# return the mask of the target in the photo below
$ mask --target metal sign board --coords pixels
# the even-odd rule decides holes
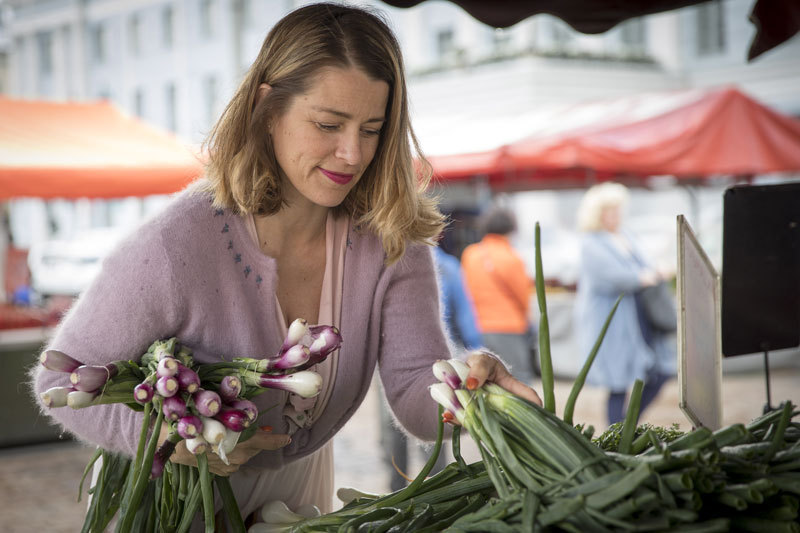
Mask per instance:
[[[800,182],[761,185],[736,185],[726,189],[724,195],[721,294],[721,348],[724,357],[743,355],[797,347],[800,343],[800,228]]]
[[[704,426],[712,430],[720,429],[722,421],[721,381],[720,278],[684,217],[680,214],[677,218],[678,255],[677,274],[678,328],[677,327],[679,403],[681,409],[695,427]]]

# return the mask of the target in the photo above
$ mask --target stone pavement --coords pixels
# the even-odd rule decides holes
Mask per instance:
[[[6,533],[73,533],[80,530],[85,509],[85,495],[82,503],[76,502],[79,478],[93,450],[71,440],[46,444],[0,449],[0,529]],[[351,486],[367,492],[388,492],[389,474],[384,463],[380,446],[379,410],[382,406],[377,387],[373,387],[355,416],[335,438],[336,487]],[[723,377],[723,419],[725,425],[736,422],[746,422],[759,415],[766,401],[765,383],[762,372],[726,373]],[[667,383],[652,406],[642,416],[641,421],[664,426],[677,422],[685,430],[692,428],[678,407],[678,387],[674,379]],[[578,399],[574,420],[594,425],[598,433],[605,429],[604,411],[605,392],[586,386]],[[773,370],[771,374],[771,392],[774,405],[787,398],[800,405],[800,365]],[[572,382],[560,380],[556,384],[556,402],[560,414]],[[469,462],[480,459],[474,444],[465,439],[463,454]],[[421,452],[413,458],[409,474],[413,476],[419,469],[425,458]]]

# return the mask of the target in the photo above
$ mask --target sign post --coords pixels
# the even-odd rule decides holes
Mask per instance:
[[[722,426],[721,374],[720,277],[697,240],[683,214],[677,218],[678,248],[677,283],[678,317],[677,339],[678,343],[678,365],[679,407],[695,427],[703,426],[715,431]]]

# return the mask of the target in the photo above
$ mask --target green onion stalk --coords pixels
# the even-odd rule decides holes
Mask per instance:
[[[191,349],[174,338],[154,341],[138,361],[119,361],[103,366],[86,365],[58,350],[46,350],[39,360],[46,370],[68,374],[70,385],[50,388],[41,395],[42,404],[47,408],[68,407],[78,409],[120,402],[143,414],[135,458],[126,457],[98,448],[85,469],[79,488],[79,498],[86,477],[98,459],[102,461],[97,481],[89,490],[92,497],[81,532],[91,533],[105,531],[116,518],[115,532],[187,532],[196,515],[202,513],[207,532],[215,530],[214,485],[220,494],[225,514],[234,531],[245,532],[245,526],[227,477],[212,475],[208,469],[207,453],[214,453],[227,464],[227,456],[237,444],[255,434],[258,409],[250,399],[271,387],[307,397],[318,395],[322,379],[311,368],[341,346],[341,334],[332,326],[310,326],[300,318],[290,326],[289,334],[278,353],[265,359],[239,357],[222,363],[196,364]],[[197,468],[171,462],[170,457],[181,440],[197,458]],[[166,441],[158,445],[163,426],[168,429]]]

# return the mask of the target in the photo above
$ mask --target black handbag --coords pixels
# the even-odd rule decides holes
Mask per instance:
[[[645,317],[653,330],[663,333],[668,333],[675,332],[677,328],[677,315],[674,298],[669,284],[665,281],[662,281],[657,284],[645,287],[637,291],[636,298],[642,310]]]

